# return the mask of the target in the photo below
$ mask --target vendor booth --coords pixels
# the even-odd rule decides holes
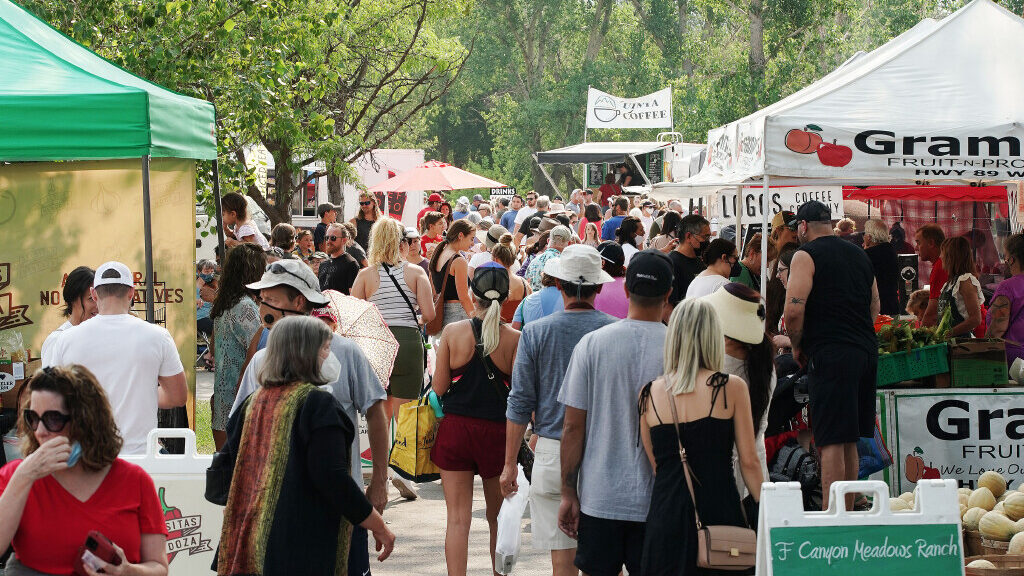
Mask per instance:
[[[883,220],[907,219],[908,211],[915,223],[938,222],[957,235],[966,223],[994,222],[993,229],[1016,219],[1017,180],[1024,179],[1024,102],[1018,97],[1024,77],[1024,20],[989,0],[976,0],[940,21],[927,20],[870,53],[859,53],[834,71],[800,91],[743,119],[709,131],[701,172],[687,180],[654,184],[652,194],[659,200],[752,195],[760,206],[754,213],[763,230],[774,212],[792,207],[772,206],[775,196],[790,194],[786,188],[842,190],[842,198],[868,200]],[[878,391],[883,433],[896,461],[888,480],[893,494],[911,490],[918,479],[942,476],[969,484],[981,469],[999,469],[1016,484],[1024,479],[1017,466],[1020,434],[1016,421],[1024,411],[1023,389],[1008,388],[1005,359],[996,374],[969,380],[968,368],[981,370],[979,343],[939,353],[946,367],[932,367],[931,375],[952,371],[952,385],[965,388],[907,388],[906,381],[928,375],[911,373],[884,383],[902,387]],[[1001,250],[989,230],[982,230],[990,249]],[[978,202],[999,202],[985,213],[976,213]],[[747,213],[741,206],[733,213],[739,225]],[[762,253],[766,258],[768,235],[762,235]],[[920,357],[904,363],[919,366]],[[762,265],[762,287],[768,266]]]

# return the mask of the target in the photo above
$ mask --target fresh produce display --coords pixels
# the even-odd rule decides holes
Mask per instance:
[[[1019,532],[1011,538],[1008,548],[1007,554],[1024,554],[1024,533]]]
[[[962,515],[962,524],[965,529],[972,530],[978,530],[978,526],[980,519],[988,512],[981,508],[970,508]]]
[[[1002,496],[1006,491],[1007,484],[1005,478],[997,472],[993,471],[986,471],[979,476],[977,483],[978,487],[985,487],[989,489],[994,497],[998,498]]]
[[[878,354],[882,355],[899,352],[907,352],[911,350],[943,342],[945,339],[930,327],[914,328],[911,322],[896,320],[891,324],[880,327],[877,333]]]
[[[979,522],[978,529],[981,533],[983,537],[993,540],[1004,542],[1008,542],[1016,533],[1016,524],[1000,512],[992,511],[986,513]]]
[[[907,511],[912,510],[911,505],[904,500],[900,498],[890,498],[889,500],[890,510],[894,512]]]
[[[968,508],[981,508],[987,511],[992,511],[996,504],[996,500],[990,489],[986,487],[981,487],[974,491],[968,499]]]

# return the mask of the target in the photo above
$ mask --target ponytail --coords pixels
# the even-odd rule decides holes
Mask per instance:
[[[501,312],[502,302],[498,300],[490,300],[484,318],[482,322],[481,335],[484,356],[489,356],[498,346],[500,339]],[[488,302],[487,300],[477,300],[481,304]]]

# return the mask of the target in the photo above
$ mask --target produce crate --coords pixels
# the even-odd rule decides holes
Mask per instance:
[[[967,339],[950,342],[950,359],[952,382],[952,387],[976,387],[983,388],[1002,387],[1007,385],[1009,379],[1005,353],[1005,342],[1000,339]]]
[[[963,531],[963,538],[966,556],[980,556],[985,554],[982,544],[982,537],[979,531],[975,530],[969,530],[965,528]]]
[[[1024,555],[973,555],[965,558],[965,565],[977,560],[982,559],[987,560],[996,566],[996,570],[988,569],[966,568],[965,571],[966,576],[1024,576]]]
[[[882,386],[919,378],[945,373],[949,371],[948,351],[947,344],[941,343],[911,350],[907,352],[898,352],[879,356],[877,368],[877,385]]]
[[[984,555],[988,556],[993,555],[1006,555],[1009,546],[1008,542],[993,540],[983,537],[982,538],[982,548],[984,551]]]

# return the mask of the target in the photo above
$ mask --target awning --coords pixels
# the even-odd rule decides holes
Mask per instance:
[[[917,200],[940,201],[969,202],[986,202],[1005,203],[1007,199],[1007,192],[1005,186],[936,186],[930,185],[926,186],[880,186],[858,187],[843,187],[843,200]]]
[[[537,152],[536,157],[537,164],[586,164],[609,163],[623,163],[631,156],[644,154],[672,147],[673,142],[586,142],[580,144],[543,152]]]

